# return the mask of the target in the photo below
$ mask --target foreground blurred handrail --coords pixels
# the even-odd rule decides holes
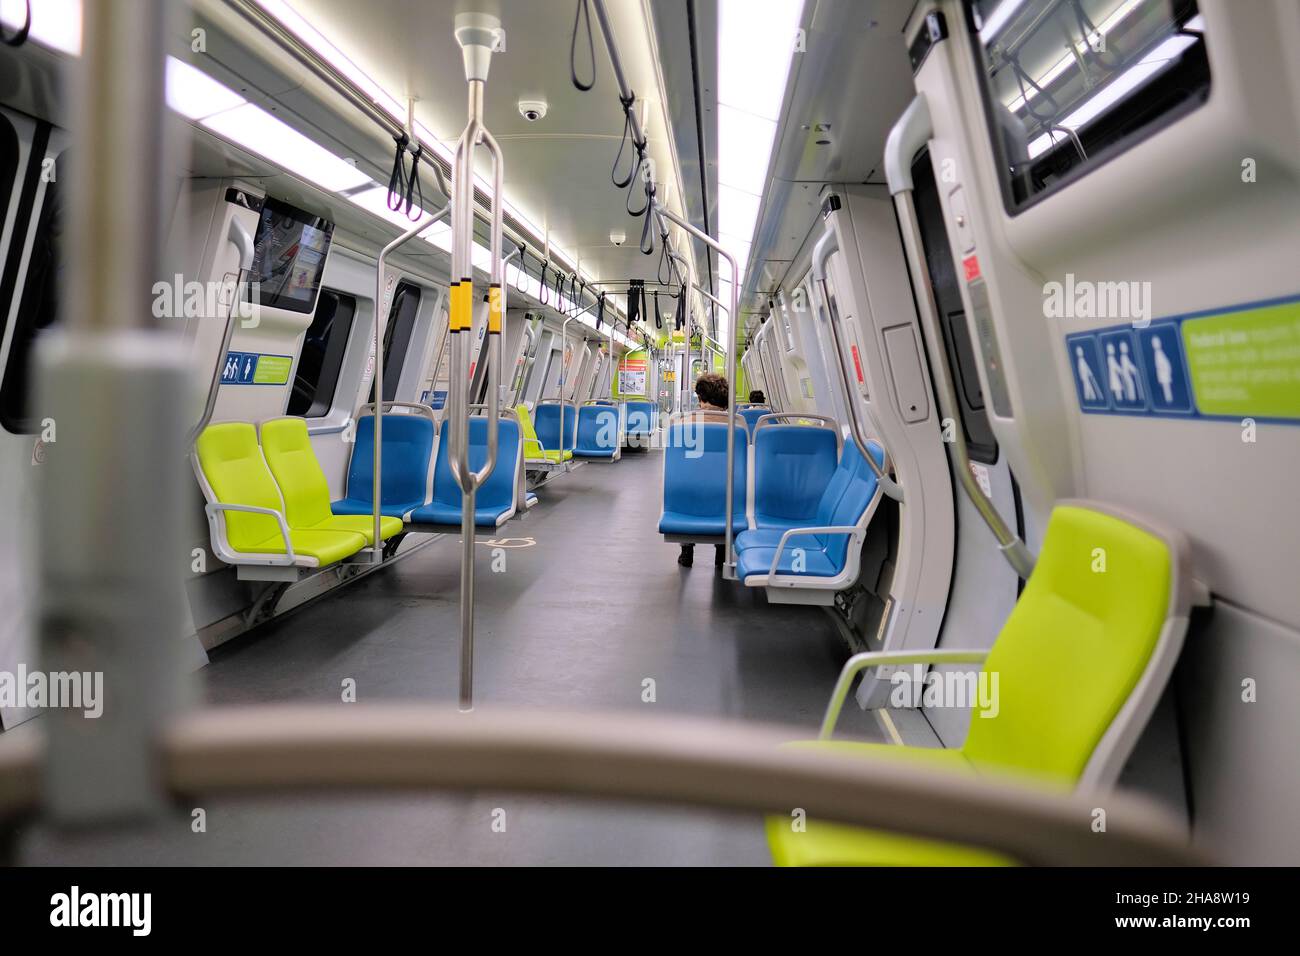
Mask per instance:
[[[1057,792],[1002,777],[960,776],[922,765],[782,745],[790,732],[695,719],[617,714],[556,714],[520,711],[459,714],[439,705],[371,705],[348,706],[279,705],[205,709],[173,720],[163,735],[158,769],[166,791],[177,796],[341,791],[484,790],[558,794],[789,815],[798,808],[813,818],[982,847],[1034,865],[1202,865],[1212,861],[1189,845],[1185,829],[1152,803],[1118,793]],[[0,820],[37,809],[41,797],[39,736],[0,739]],[[1105,832],[1093,831],[1098,808],[1105,810]]]

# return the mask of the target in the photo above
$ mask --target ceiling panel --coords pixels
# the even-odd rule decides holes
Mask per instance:
[[[471,9],[499,14],[506,35],[504,52],[493,56],[485,97],[485,121],[504,151],[506,190],[509,201],[598,277],[609,279],[631,276],[653,278],[658,256],[642,256],[636,248],[642,222],[626,213],[626,195],[611,184],[610,171],[623,129],[623,117],[611,68],[598,31],[595,38],[596,86],[584,94],[571,85],[569,53],[575,6],[573,0],[481,0],[473,4],[419,0],[371,0],[362,6],[351,0],[289,0],[295,8],[384,88],[399,98],[416,96],[416,116],[447,144],[454,144],[466,122],[465,82],[460,51],[453,34],[456,10]],[[646,127],[661,192],[677,210],[681,208],[649,40],[639,0],[609,0],[610,13],[632,89],[650,101]],[[517,110],[520,99],[545,99],[548,114],[536,123],[525,120]],[[628,239],[620,249],[609,242],[611,230],[624,230]],[[585,46],[580,40],[579,69],[588,69]]]

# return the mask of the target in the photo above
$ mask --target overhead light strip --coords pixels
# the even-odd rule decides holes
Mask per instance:
[[[719,238],[736,252],[743,281],[762,200],[795,47],[795,40],[803,9],[803,0],[720,0],[718,32],[718,128]],[[729,332],[719,328],[719,336],[725,341]]]

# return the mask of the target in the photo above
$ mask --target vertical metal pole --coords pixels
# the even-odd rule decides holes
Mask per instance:
[[[162,206],[160,188],[172,175],[165,158],[164,51],[169,5],[162,0],[126,0],[117,4],[85,3],[81,60],[74,71],[74,123],[79,146],[71,155],[69,299],[62,310],[63,324],[38,345],[35,406],[43,428],[57,428],[39,485],[38,666],[49,676],[66,673],[72,701],[45,714],[45,801],[49,816],[64,823],[161,814],[167,806],[158,773],[156,743],[166,722],[190,701],[193,688],[183,663],[186,612],[183,576],[191,559],[179,537],[189,501],[183,468],[190,368],[179,328],[167,335],[151,317],[151,287],[160,274]]]
[[[732,520],[734,501],[735,429],[736,425],[735,368],[736,362],[735,329],[728,329],[726,376],[728,384],[728,425],[726,481],[725,554],[723,573],[725,578],[735,580],[735,565]],[[721,244],[685,219],[674,214],[659,203],[653,208],[662,216],[676,223],[690,235],[698,239],[717,252],[729,265],[731,274],[729,315],[734,319],[738,314],[739,274],[737,260]]]
[[[684,335],[684,351],[682,380],[679,384],[680,398],[680,410],[685,411],[689,406],[689,396],[692,385],[690,378],[692,372],[691,365],[692,306],[693,293],[695,286],[695,274],[692,264],[682,255],[670,250],[669,254],[670,260],[685,265],[686,281],[684,294],[685,298],[683,331]]]
[[[559,389],[560,409],[559,432],[559,448],[560,464],[563,465],[566,447],[565,416],[565,386],[568,378],[567,371],[567,325],[577,317],[571,316],[564,319],[562,323],[562,345]]]
[[[450,432],[454,444],[449,457],[452,473],[462,491],[461,622],[461,655],[459,705],[464,713],[473,709],[475,507],[477,487],[490,475],[497,462],[499,441],[501,333],[504,322],[501,245],[503,226],[503,158],[498,145],[482,123],[484,90],[492,53],[500,39],[500,21],[490,14],[462,13],[455,18],[455,36],[462,49],[468,92],[468,123],[458,143],[455,164],[452,273],[455,278],[452,329],[460,337],[453,349],[454,363],[449,391],[456,400]],[[470,333],[473,304],[472,253],[474,230],[473,151],[480,143],[488,149],[494,160],[494,186],[490,239],[491,259],[488,324],[488,426],[486,462],[477,472],[469,466],[469,403],[467,370],[470,342]]]

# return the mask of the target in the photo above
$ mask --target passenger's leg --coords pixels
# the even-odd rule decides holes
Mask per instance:
[[[715,546],[715,567],[721,567],[725,564],[726,550],[725,545],[719,544]]]
[[[680,554],[678,560],[679,565],[690,568],[693,564],[694,544],[682,544]]]

